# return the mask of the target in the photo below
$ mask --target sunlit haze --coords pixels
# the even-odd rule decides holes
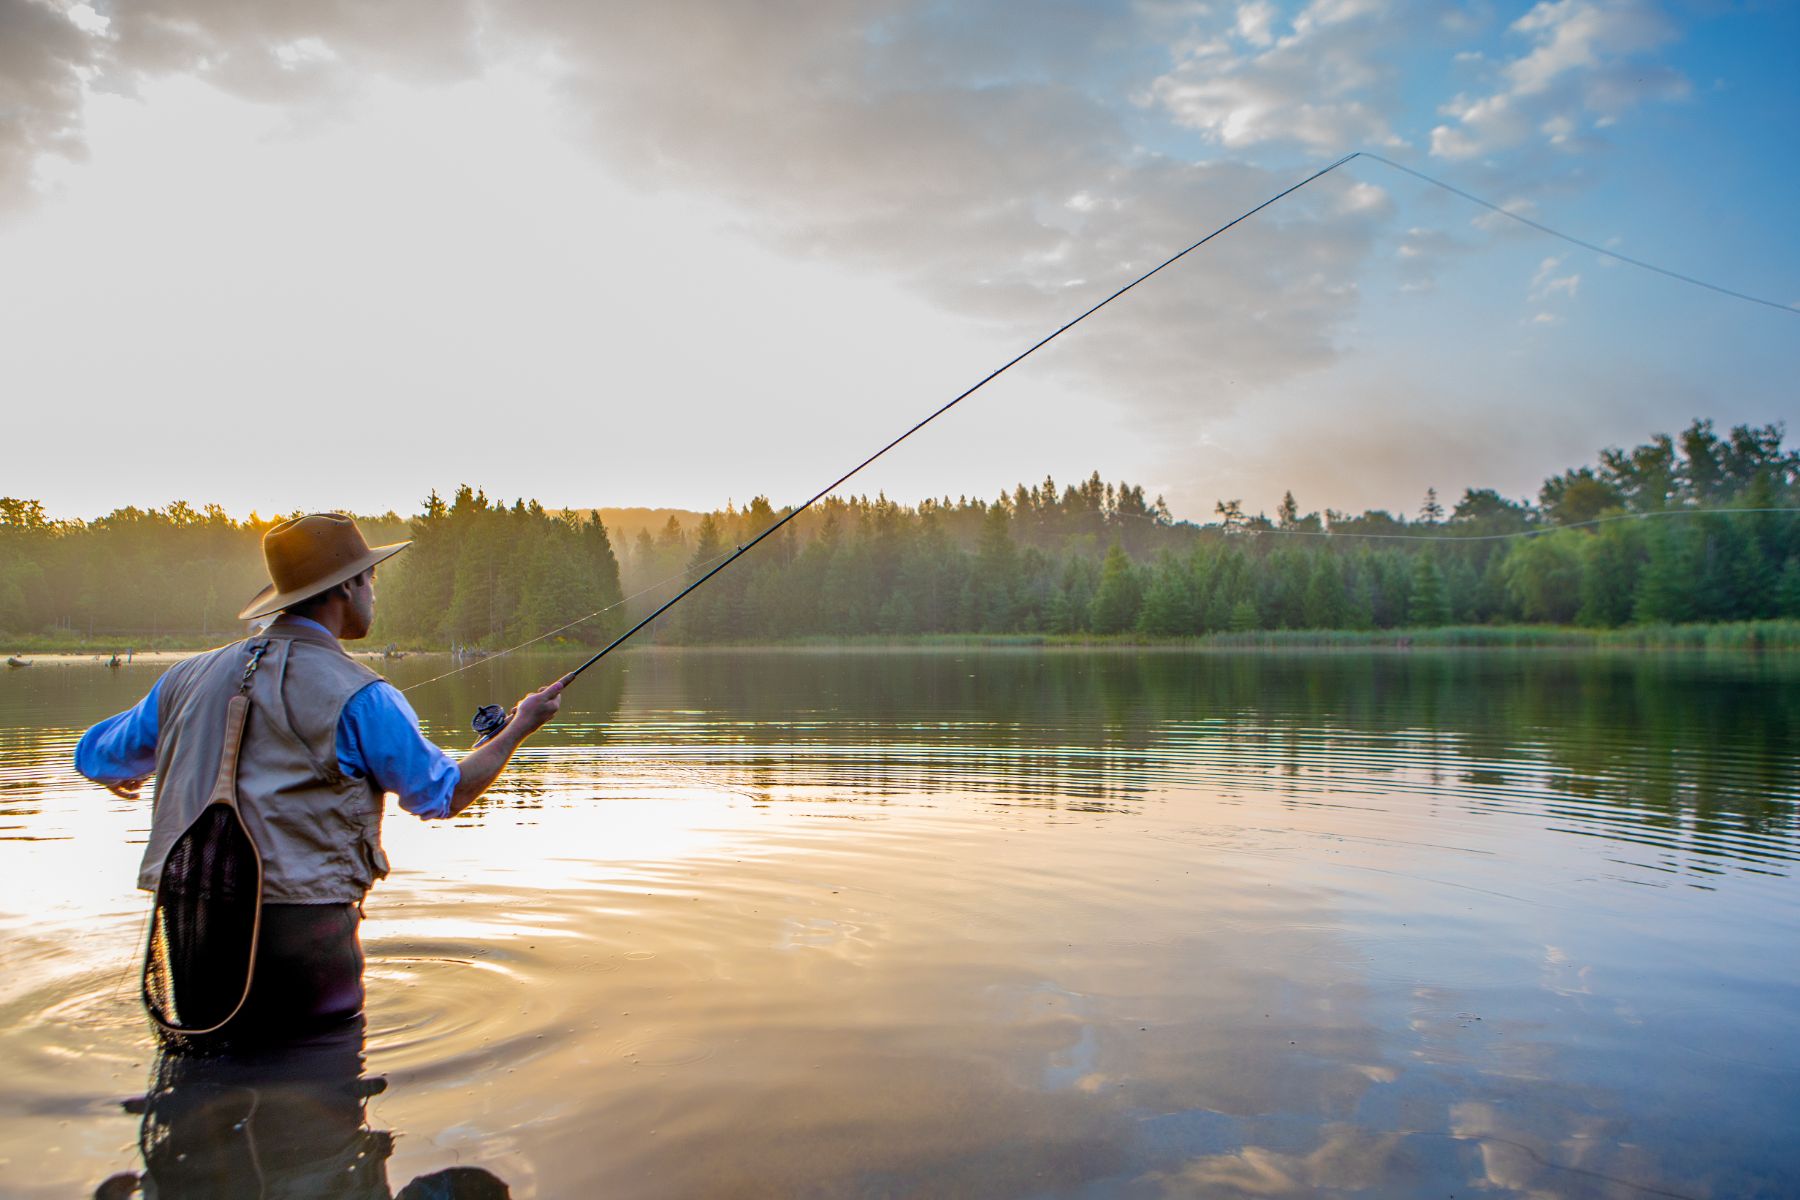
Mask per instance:
[[[115,7],[0,0],[0,385],[7,400],[5,494],[36,498],[62,518],[184,498],[244,513],[328,507],[412,512],[426,492],[466,482],[558,506],[792,503],[1134,274],[1346,151],[1371,148],[1593,241],[1786,304],[1800,299],[1800,243],[1792,233],[1795,13],[1786,8],[1565,1],[1456,9],[1392,0],[1241,4],[759,6],[697,3],[613,11],[517,3],[214,7],[179,0]],[[1793,416],[1796,319],[1642,273],[1507,224],[1366,160],[1341,170],[1171,269],[955,411],[852,485],[909,501],[1101,472],[1165,494],[1177,516],[1206,520],[1221,496],[1269,509],[1291,487],[1305,507],[1414,509],[1427,486],[1532,494],[1545,476],[1698,416],[1757,424]]]

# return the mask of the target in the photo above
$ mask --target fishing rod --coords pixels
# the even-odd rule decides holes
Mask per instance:
[[[1352,151],[1265,200],[1176,253],[1069,320],[924,417],[734,551],[559,680],[565,686],[722,571],[878,459],[1016,365],[1131,290],[1254,215],[1361,156],[1417,178],[1544,233],[1620,261],[1729,296],[1800,315],[1800,309],[1719,286],[1627,256],[1561,232],[1372,152]],[[511,720],[512,713],[494,704],[480,706],[471,723],[479,746],[494,736]]]
[[[1351,152],[1256,205],[1129,282],[1044,337],[927,415],[747,542],[573,670],[560,679],[565,686],[739,558],[918,431],[1058,337],[1158,273],[1255,214],[1358,157],[1360,152]],[[478,746],[502,730],[513,714],[491,704],[480,707],[472,721]]]

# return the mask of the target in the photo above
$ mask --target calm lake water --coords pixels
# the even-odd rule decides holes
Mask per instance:
[[[1748,658],[1428,654],[1247,656],[1065,652],[644,652],[590,671],[491,797],[457,821],[423,824],[390,806],[386,842],[396,870],[367,902],[367,1035],[248,1063],[159,1063],[134,992],[146,901],[131,888],[149,813],[75,778],[68,755],[85,725],[136,700],[160,668],[41,665],[0,675],[0,1190],[19,1197],[135,1194],[127,1174],[155,1169],[148,1196],[385,1196],[454,1166],[464,1187],[488,1174],[520,1197],[1800,1196],[1800,742],[1800,663]],[[541,657],[490,664],[410,693],[434,737],[458,747],[477,703],[511,699],[569,664]],[[443,660],[405,659],[389,672],[401,686],[446,669]]]

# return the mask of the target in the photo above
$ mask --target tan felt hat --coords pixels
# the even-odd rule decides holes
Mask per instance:
[[[371,548],[352,519],[336,513],[314,513],[284,521],[270,529],[263,537],[262,550],[271,581],[237,617],[241,620],[250,620],[277,612],[319,594],[398,553],[411,544],[410,540]]]

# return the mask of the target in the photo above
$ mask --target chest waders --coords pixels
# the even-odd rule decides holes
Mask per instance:
[[[251,990],[262,916],[263,860],[238,807],[238,764],[251,703],[249,695],[254,674],[270,643],[253,644],[238,691],[228,702],[224,743],[212,795],[203,811],[173,844],[164,861],[156,892],[142,976],[142,995],[147,1011],[161,1032],[184,1037],[218,1033],[240,1012]]]

